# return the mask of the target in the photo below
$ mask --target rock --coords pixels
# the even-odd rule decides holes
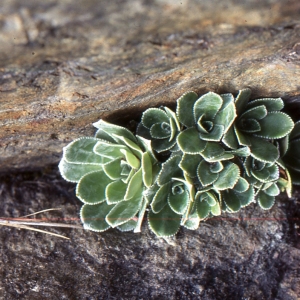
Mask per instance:
[[[283,97],[294,118],[299,118],[299,56],[299,0],[241,1],[156,1],[137,0],[129,1],[109,1],[83,0],[74,2],[45,0],[37,4],[36,0],[27,0],[25,4],[15,0],[1,3],[0,28],[0,125],[0,169],[1,217],[18,217],[44,209],[60,207],[61,211],[48,212],[36,218],[45,218],[52,222],[80,223],[78,217],[81,204],[75,196],[73,184],[66,183],[58,173],[57,164],[61,157],[62,148],[76,137],[95,134],[91,124],[101,118],[126,126],[130,120],[137,120],[145,108],[163,105],[173,106],[177,98],[186,91],[193,90],[200,94],[210,91],[234,93],[245,86],[253,89],[253,97]],[[1,227],[0,259],[1,263],[0,299],[258,299],[297,300],[300,294],[299,275],[299,190],[295,190],[291,200],[282,195],[271,210],[263,211],[255,203],[236,214],[227,214],[205,221],[196,232],[182,229],[176,237],[168,241],[156,238],[144,224],[142,234],[122,233],[116,230],[99,233],[76,229],[49,229],[50,231],[70,237],[69,241],[37,232]]]

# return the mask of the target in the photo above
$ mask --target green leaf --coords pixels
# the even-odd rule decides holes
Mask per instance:
[[[217,216],[221,215],[221,210],[219,202],[217,201],[214,206],[211,206],[211,211],[212,215]]]
[[[218,161],[219,162],[211,163],[210,166],[210,171],[213,173],[218,173],[223,170],[223,165],[222,163]]]
[[[61,175],[64,179],[70,182],[77,182],[85,175],[90,172],[102,170],[102,165],[94,164],[96,165],[90,164],[78,164],[70,163],[66,162],[63,158],[61,160],[58,167]]]
[[[148,223],[150,228],[157,236],[162,237],[167,237],[175,235],[178,231],[180,226],[181,216],[177,214],[167,205],[159,212],[160,213],[155,214],[151,211],[149,212],[148,217]]]
[[[190,213],[188,214],[187,219],[184,223],[183,226],[191,230],[195,230],[199,227],[200,219],[198,215],[197,208],[196,210],[196,205],[193,205],[193,208],[192,208]]]
[[[100,140],[115,144],[115,141],[111,136],[101,129],[98,129],[95,135],[95,138],[100,139]]]
[[[259,106],[264,105],[266,108],[268,112],[281,110],[284,106],[284,104],[281,98],[265,98],[263,99],[256,99],[248,103],[247,108],[248,109]]]
[[[170,193],[171,183],[169,182],[160,187],[155,195],[151,204],[152,211],[155,213],[159,213],[165,206],[168,202],[168,194]]]
[[[252,133],[259,132],[261,129],[261,127],[258,121],[254,119],[240,119],[238,123],[238,126],[239,130],[248,133]]]
[[[124,154],[120,151],[122,150],[126,150],[127,148],[126,146],[122,145],[112,144],[108,142],[104,141],[98,141],[95,145],[93,149],[94,153],[105,158],[109,158],[106,160],[109,161],[122,157],[124,157]]]
[[[106,187],[110,182],[111,184],[111,178],[107,177],[103,170],[99,170],[101,171],[97,171],[90,173],[87,174],[81,178],[76,187],[76,196],[83,202],[89,204],[97,204],[102,202],[105,201],[106,197],[105,192]]]
[[[196,122],[200,117],[200,116],[204,115],[204,120],[213,120],[217,113],[220,109],[223,103],[223,99],[217,94],[212,92],[208,92],[197,100],[194,105],[194,118]]]
[[[211,206],[214,206],[218,201],[218,200],[214,194],[210,192],[206,192],[205,194],[207,195],[206,199],[207,203]]]
[[[239,144],[243,146],[250,146],[251,144],[250,140],[249,139],[249,135],[245,134],[239,130],[236,126],[234,126],[234,130]]]
[[[206,160],[211,160],[209,159],[217,158],[225,153],[225,151],[221,145],[217,143],[211,142],[207,142],[206,146],[204,150],[201,154]]]
[[[139,210],[141,206],[142,200],[143,200],[142,189],[140,189],[135,195],[134,197],[127,201],[122,201],[116,204],[109,213],[106,217],[106,222],[112,226],[112,227],[116,227],[121,225],[125,223],[136,215]]]
[[[239,200],[240,193],[238,197],[234,192],[234,191],[229,189],[229,190],[224,191],[224,193],[222,194],[224,202],[231,212],[236,212],[240,210],[241,206],[240,199]]]
[[[234,155],[230,153],[226,153],[226,152],[222,154],[222,155],[214,157],[206,158],[207,161],[211,163],[223,161],[229,160],[234,158]]]
[[[261,208],[265,210],[269,209],[274,205],[275,201],[275,197],[267,194],[262,191],[260,191],[257,196],[258,203]]]
[[[182,171],[179,167],[179,164],[181,160],[181,156],[177,155],[175,155],[167,160],[166,162],[162,164],[162,167],[157,180],[158,185],[163,185],[168,182],[174,177],[181,177],[182,173]]]
[[[234,187],[233,186],[234,191],[239,192],[237,193],[242,193],[246,191],[247,189],[248,191],[249,185],[249,184],[247,180],[241,177],[240,177]]]
[[[252,156],[256,159],[261,161],[266,162],[274,163],[279,157],[279,153],[277,148],[272,144],[271,143],[260,138],[251,137],[251,147],[250,145],[251,152],[251,156]]]
[[[103,166],[103,169],[105,173],[109,178],[113,180],[117,180],[117,179],[121,178],[121,173],[122,169],[121,164],[121,159],[117,159]]]
[[[183,193],[179,194],[177,194],[169,193],[168,200],[169,205],[172,210],[176,213],[179,214],[183,214],[187,208],[189,203],[189,194],[187,191],[183,191]]]
[[[169,138],[169,142],[171,141],[175,138],[177,133],[179,129],[178,129],[174,120],[172,119],[170,119],[170,123],[171,133]]]
[[[114,204],[124,200],[127,188],[127,184],[126,184],[121,180],[117,180],[119,181],[115,181],[107,185],[106,190],[106,200],[108,204]]]
[[[176,143],[176,138],[173,139],[175,140],[169,141],[168,139],[154,140],[152,142],[152,146],[155,151],[159,153],[169,150],[173,150],[172,149]]]
[[[126,232],[134,230],[137,224],[137,221],[132,219],[130,220],[125,223],[124,223],[117,227],[117,229],[123,232]]]
[[[227,132],[230,127],[233,123],[237,115],[236,116],[236,111],[235,106],[233,102],[231,102],[225,107],[222,106],[221,110],[219,111],[214,119],[214,123],[215,125],[218,124],[223,126],[224,128],[224,132]]]
[[[125,157],[126,161],[133,169],[137,169],[140,168],[140,160],[133,154],[129,151],[127,150],[121,149],[123,150],[120,150],[123,154]]]
[[[251,90],[247,88],[246,89],[240,90],[235,100],[235,104],[237,113],[238,116],[242,114],[246,108],[251,95]]]
[[[222,141],[226,146],[232,149],[234,149],[238,148],[239,145],[238,142],[233,126],[231,126],[225,133],[223,138]]]
[[[137,144],[137,142],[134,142],[129,139],[125,137],[120,136],[118,139],[126,146],[130,149],[130,153],[131,151],[137,158],[141,159],[143,153],[141,149]],[[114,134],[113,136],[115,136]]]
[[[201,220],[205,219],[209,214],[211,210],[211,206],[209,206],[209,205],[206,201],[202,201],[198,200],[197,203],[197,210],[198,216],[200,219]]]
[[[80,211],[80,217],[84,228],[90,230],[100,232],[107,230],[111,226],[106,222],[105,218],[106,216],[110,211],[113,207],[113,205],[109,205],[105,202],[102,202],[102,203],[94,205],[89,205],[87,204],[83,205]]]
[[[152,166],[151,159],[149,154],[145,152],[142,156],[142,173],[144,185],[147,187],[150,187],[152,184]]]
[[[151,126],[150,131],[151,137],[157,139],[162,139],[169,138],[171,134],[171,128],[169,124],[169,121],[168,123],[164,122],[160,123],[157,123]]]
[[[152,126],[153,125],[157,123],[161,123],[164,122],[169,123],[169,118],[166,113],[162,110],[158,108],[149,108],[143,113],[141,122],[146,128],[150,129]]]
[[[149,140],[153,139],[152,138],[150,132],[151,131],[147,128],[141,123],[139,123],[137,127],[136,133],[137,135]]]
[[[289,148],[289,135],[288,135],[283,138],[277,141],[278,143],[279,150],[280,154],[280,157],[283,157],[287,152]]]
[[[201,133],[199,134],[201,139],[208,141],[220,141],[221,137],[222,138],[224,131],[224,127],[223,125],[219,125],[215,124],[210,132],[206,133]]]
[[[269,181],[270,173],[267,168],[265,168],[259,171],[255,170],[251,170],[251,174],[257,179],[262,182],[264,182],[264,183]]]
[[[175,112],[174,112],[170,109],[168,107],[164,107],[165,110],[170,119],[170,124],[171,128],[173,126],[172,123],[174,124],[174,130],[180,130],[180,126],[181,127],[178,119]]]
[[[287,114],[280,112],[272,112],[267,115],[264,119],[260,120],[261,131],[254,134],[256,135],[263,138],[270,139],[278,139],[282,138],[291,132],[294,126],[294,124],[292,120]]]
[[[144,220],[144,216],[148,205],[148,202],[146,198],[144,196],[143,198],[139,212],[138,216],[138,220],[135,228],[134,229],[134,233],[136,233],[141,232],[141,228],[143,220]]]
[[[244,207],[248,205],[252,202],[254,202],[254,188],[252,186],[248,186],[250,187],[245,191],[241,193],[237,194],[236,194],[240,202],[241,207]]]
[[[187,127],[191,127],[195,125],[194,119],[193,110],[194,105],[198,98],[198,95],[194,92],[188,92],[184,94],[177,100],[177,107],[176,111],[178,118],[180,122],[181,123]]]
[[[137,135],[136,137],[138,141],[140,146],[144,148],[144,151],[148,153],[150,157],[151,161],[153,164],[157,162],[157,160],[153,152],[152,146],[151,144],[151,140],[148,140],[142,137]]]
[[[200,139],[198,131],[194,128],[189,128],[181,132],[177,137],[177,141],[178,145],[182,151],[183,152],[189,154],[199,154],[205,149],[207,142]]]
[[[280,194],[280,191],[276,183],[273,183],[271,186],[264,190],[265,193],[270,196],[276,196]]]
[[[244,157],[248,157],[251,153],[250,148],[247,146],[233,150],[229,151],[226,151],[226,152],[237,156]]]
[[[142,169],[140,168],[132,177],[128,184],[127,190],[125,195],[124,200],[128,200],[134,197],[141,189],[143,185],[142,176]]]
[[[256,106],[252,108],[247,109],[239,118],[240,119],[252,119],[259,120],[264,118],[267,116],[268,112],[265,106],[263,105],[259,105],[261,106]]]
[[[211,167],[210,163],[209,163],[204,160],[202,160],[199,165],[197,171],[198,178],[202,185],[205,186],[211,185],[213,183],[218,179],[219,175],[220,174],[211,172]]]
[[[116,136],[120,136],[124,137],[131,140],[131,141],[136,142],[136,139],[134,135],[127,129],[123,127],[106,122],[103,120],[99,120],[98,122],[94,123],[93,122],[94,127],[98,128],[102,130],[112,137],[116,142],[119,142],[119,140]],[[115,136],[112,135],[117,135]]]
[[[219,177],[218,178],[213,184],[214,187],[218,190],[232,189],[234,187],[238,180],[240,176],[240,171],[239,167],[235,164],[230,162],[224,162],[224,166],[223,170],[219,173]]]
[[[182,157],[181,161],[179,165],[181,169],[185,172],[191,177],[196,177],[197,175],[197,169],[199,164],[203,159],[200,155],[196,154],[197,155],[187,154],[185,153]]]
[[[93,152],[93,149],[95,145],[99,140],[95,138],[84,137],[75,140],[63,148],[63,156],[66,162],[72,163],[89,164],[103,164],[109,161]]]

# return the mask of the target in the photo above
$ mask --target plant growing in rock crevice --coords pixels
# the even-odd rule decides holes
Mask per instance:
[[[250,100],[250,89],[244,89],[235,97],[231,94],[218,94],[210,92],[200,97],[194,92],[185,93],[177,101],[176,113],[166,107],[160,108],[149,108],[143,114],[135,135],[125,128],[101,120],[93,124],[98,129],[94,137],[85,137],[77,139],[64,148],[62,160],[59,165],[60,172],[66,180],[77,183],[76,195],[84,204],[80,213],[85,228],[96,231],[104,231],[111,227],[115,227],[123,231],[133,230],[139,233],[143,219],[147,218],[150,229],[158,236],[164,237],[174,235],[181,226],[191,229],[197,229],[201,220],[220,215],[222,211],[235,212],[256,201],[262,209],[269,209],[274,205],[276,195],[285,190],[290,197],[292,182],[300,185],[300,122],[294,124],[291,118],[281,111],[285,103],[279,98],[267,98]],[[162,152],[164,161],[157,159],[157,155]]]

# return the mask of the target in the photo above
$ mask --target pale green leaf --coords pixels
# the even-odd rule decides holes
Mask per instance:
[[[132,177],[128,184],[127,190],[125,195],[124,200],[128,200],[136,196],[137,193],[141,190],[143,186],[142,175],[142,169],[140,168]]]
[[[122,175],[121,176],[122,168],[121,163],[121,159],[117,159],[113,161],[112,161],[107,164],[103,166],[103,169],[106,174],[110,179],[115,180],[120,179]]]
[[[182,173],[182,171],[179,167],[179,164],[181,160],[181,156],[177,155],[175,155],[167,160],[166,162],[162,164],[162,167],[157,180],[158,185],[163,185],[168,182],[174,177],[181,177]]]
[[[115,181],[107,185],[106,190],[106,200],[108,204],[114,204],[124,200],[127,188],[127,184],[126,184],[121,180],[117,180],[119,181]]]
[[[189,128],[181,132],[177,137],[177,141],[178,145],[182,151],[183,152],[189,154],[198,154],[202,152],[205,149],[207,142],[200,139],[199,134],[199,132],[194,128]]]
[[[263,138],[270,139],[278,139],[282,138],[291,132],[294,126],[294,124],[292,120],[287,114],[280,112],[269,112],[267,116],[264,119],[260,120],[260,122],[261,130],[254,135],[256,135]]]
[[[238,116],[242,114],[246,108],[251,95],[251,91],[249,88],[245,88],[247,89],[240,90],[235,100],[235,104],[237,113]]]
[[[213,184],[214,187],[218,190],[232,189],[234,187],[238,180],[240,176],[240,171],[239,167],[235,164],[230,162],[224,162],[224,166],[223,170],[219,173],[219,177],[218,178]]]
[[[121,149],[120,151],[122,152],[125,157],[127,163],[134,169],[138,169],[140,166],[140,161],[134,154],[127,150]]]
[[[200,219],[198,215],[197,209],[196,208],[196,204],[194,204],[184,223],[183,226],[191,230],[195,230],[199,227]]]
[[[141,122],[142,122],[145,127],[149,129],[155,124],[164,122],[169,123],[169,118],[166,113],[162,110],[158,108],[149,108],[143,113]]]
[[[152,147],[151,143],[151,140],[146,139],[141,136],[139,136],[137,135],[136,137],[138,141],[140,146],[144,149],[144,151],[148,153],[151,159],[152,163],[156,163],[157,161],[155,154],[154,155]]]
[[[159,213],[165,206],[168,202],[168,194],[170,193],[171,189],[171,183],[169,182],[160,187],[156,193],[151,204],[152,211],[155,213]]]
[[[155,214],[151,211],[149,212],[148,217],[148,223],[151,230],[159,237],[167,237],[175,235],[178,231],[180,227],[181,216],[175,213],[169,206],[170,205],[166,205],[159,213]]]
[[[152,165],[150,156],[146,151],[142,156],[142,173],[144,185],[147,187],[150,187],[152,184]]]
[[[136,142],[134,142],[129,139],[125,137],[120,136],[119,139],[124,145],[128,147],[128,149],[126,149],[131,151],[137,158],[141,159],[143,153],[141,149],[137,144],[137,140]],[[114,134],[113,136],[115,136]]]
[[[143,198],[142,192],[141,188],[135,195],[134,197],[127,201],[122,201],[116,204],[109,213],[106,217],[106,222],[112,226],[112,227],[116,227],[121,225],[125,223],[129,220],[135,217],[141,206]]]
[[[215,216],[217,216],[221,215],[221,210],[219,202],[218,201],[215,203],[216,204],[210,207],[211,209],[211,214]]]
[[[199,165],[197,169],[197,173],[198,177],[199,180],[204,187],[210,185],[216,181],[218,179],[219,175],[220,174],[211,172],[211,167],[210,163],[209,163],[204,160],[202,160]]]
[[[200,116],[204,115],[204,120],[208,120],[212,121],[221,107],[223,103],[223,99],[217,94],[212,92],[208,92],[197,100],[194,105],[194,118],[196,122],[200,117]]]
[[[78,164],[70,163],[66,162],[63,158],[61,160],[58,167],[61,175],[64,179],[70,182],[78,182],[80,179],[82,177],[88,173],[95,171],[99,171],[102,170],[103,166],[102,165],[94,164]]]
[[[178,118],[180,122],[181,123],[187,127],[191,127],[195,125],[194,117],[193,112],[193,108],[195,103],[198,98],[198,95],[194,92],[188,92],[183,95],[177,100],[177,107],[176,111]]]
[[[259,205],[262,209],[267,210],[271,208],[274,205],[275,201],[275,197],[267,194],[263,191],[260,191],[257,196],[257,200]]]
[[[89,164],[103,164],[109,161],[109,160],[100,156],[93,152],[93,149],[95,145],[99,140],[95,138],[89,137],[83,137],[78,139],[77,139],[72,142],[65,147],[63,149],[63,156],[66,162],[72,163]]]
[[[283,100],[280,98],[265,98],[263,99],[256,99],[248,103],[247,108],[248,109],[259,106],[264,105],[266,108],[268,112],[281,110],[284,106]]]
[[[110,178],[106,176],[106,175],[103,170],[94,172],[87,174],[81,178],[76,187],[76,195],[79,199],[85,203],[90,204],[97,204],[102,202],[106,200],[105,190],[107,185],[112,182]]]
[[[98,129],[96,133],[95,134],[95,138],[99,139],[103,141],[109,142],[110,143],[115,144],[115,140],[107,133],[101,129]]]
[[[101,156],[105,158],[109,161],[108,159],[113,160],[117,158],[124,157],[124,154],[122,154],[121,150],[125,150],[128,148],[127,147],[123,145],[113,144],[110,143],[105,141],[98,141],[95,145],[93,149],[94,153],[95,153],[99,156]]]
[[[113,205],[109,205],[105,202],[102,202],[102,203],[94,205],[89,205],[87,204],[83,205],[80,211],[80,217],[84,228],[90,230],[98,232],[101,232],[107,230],[111,226],[106,222],[105,218],[106,216],[114,206]]]

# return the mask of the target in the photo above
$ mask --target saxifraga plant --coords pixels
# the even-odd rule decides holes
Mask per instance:
[[[101,120],[93,124],[98,129],[95,136],[78,138],[63,149],[63,156],[58,168],[66,180],[77,183],[76,195],[84,204],[80,213],[84,228],[96,231],[104,231],[111,227],[126,231],[140,232],[143,220],[147,218],[150,229],[160,238],[175,235],[181,226],[191,229],[197,229],[201,220],[220,215],[222,211],[235,212],[256,201],[262,209],[271,209],[278,194],[285,190],[290,198],[292,183],[300,185],[300,122],[294,123],[288,114],[282,112],[285,103],[279,98],[267,98],[250,100],[250,89],[243,89],[235,97],[231,94],[218,94],[210,92],[200,97],[194,92],[187,92],[177,100],[176,113],[167,107],[159,108],[149,108],[143,114],[135,135],[127,129]]]

